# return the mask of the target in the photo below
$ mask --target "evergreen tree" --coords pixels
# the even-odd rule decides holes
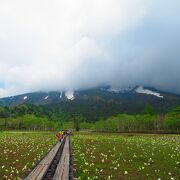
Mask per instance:
[[[151,115],[151,116],[155,114],[153,107],[149,104],[147,104],[144,109],[144,114],[146,114]]]

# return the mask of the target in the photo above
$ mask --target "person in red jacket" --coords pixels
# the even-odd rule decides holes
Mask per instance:
[[[59,142],[61,142],[61,139],[62,137],[60,133],[59,133],[55,136],[57,136]]]

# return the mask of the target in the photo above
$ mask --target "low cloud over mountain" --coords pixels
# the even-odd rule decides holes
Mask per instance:
[[[138,85],[153,86],[160,89],[180,93],[180,75],[179,71],[180,67],[180,3],[176,0],[169,0],[165,1],[159,0],[146,1],[140,0],[67,0],[53,0],[55,1],[42,0],[36,1],[10,0],[0,2],[0,97],[35,91],[67,90],[69,91],[88,88],[106,84],[116,87],[125,87]]]

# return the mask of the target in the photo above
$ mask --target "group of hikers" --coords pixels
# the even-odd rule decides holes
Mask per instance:
[[[56,134],[56,135],[58,139],[59,142],[61,142],[64,136],[66,136],[70,134],[70,131],[68,130],[62,130],[60,131]]]

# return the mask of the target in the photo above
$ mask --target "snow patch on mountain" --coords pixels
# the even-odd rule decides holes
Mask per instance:
[[[108,90],[109,92],[118,93],[122,93],[129,92],[133,90],[133,87],[129,87],[121,88],[110,87]]]
[[[27,96],[24,96],[23,99],[26,100],[27,98]]]
[[[74,98],[74,92],[72,91],[66,91],[65,94],[66,98],[70,100],[74,100],[75,96]]]
[[[163,98],[163,96],[159,95],[161,94],[147,89],[145,89],[141,86],[139,86],[135,91],[138,93],[144,94],[153,95],[160,98]]]
[[[60,93],[60,100],[62,97],[62,90]]]
[[[47,96],[43,99],[47,100],[49,97],[50,96]]]

